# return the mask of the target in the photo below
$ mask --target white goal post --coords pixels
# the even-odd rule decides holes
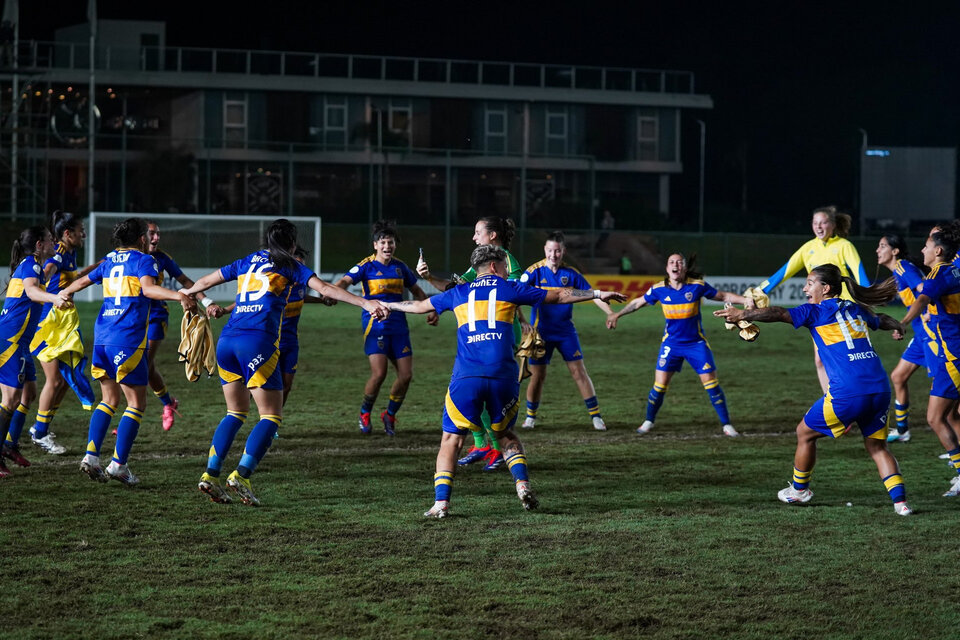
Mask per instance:
[[[114,249],[111,240],[113,227],[119,222],[130,217],[138,217],[155,221],[160,229],[160,250],[170,255],[190,278],[194,280],[218,268],[257,250],[261,245],[264,231],[278,218],[283,217],[293,223],[298,228],[298,243],[309,252],[305,262],[319,275],[321,262],[321,218],[301,216],[273,216],[161,213],[92,212],[87,222],[86,264],[93,264]],[[225,283],[210,290],[207,295],[218,301],[231,301],[236,294],[236,284]],[[91,286],[83,293],[88,301],[99,299]],[[164,283],[171,288],[179,288],[178,284]]]

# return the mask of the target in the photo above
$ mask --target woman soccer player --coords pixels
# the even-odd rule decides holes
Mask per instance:
[[[912,320],[913,336],[890,376],[893,387],[895,415],[895,425],[890,426],[887,442],[906,442],[910,441],[909,420],[909,379],[917,369],[924,365],[931,378],[936,367],[936,351],[937,347],[935,330],[927,325],[920,315]],[[892,273],[898,289],[898,294],[905,307],[909,308],[915,300],[925,275],[909,257],[905,241],[898,234],[886,234],[880,238],[876,252],[878,264],[889,269]]]
[[[573,310],[571,304],[561,305],[538,305],[533,308],[532,323],[545,342],[546,352],[543,358],[530,358],[529,365],[531,375],[526,392],[526,417],[522,427],[534,428],[548,365],[555,349],[559,350],[582,396],[594,429],[602,431],[607,429],[601,415],[593,383],[585,368],[577,331],[572,321]],[[520,278],[520,282],[536,288],[551,290],[572,287],[576,289],[591,289],[590,285],[580,272],[563,262],[566,246],[562,231],[554,231],[548,237],[544,246],[545,259],[530,266]],[[613,312],[607,303],[598,299],[594,303],[609,316]]]
[[[255,506],[261,503],[252,490],[250,478],[267,451],[282,420],[283,386],[278,362],[279,358],[278,340],[286,301],[291,288],[301,282],[324,296],[362,307],[378,319],[390,313],[379,301],[366,300],[320,280],[313,272],[296,259],[297,230],[294,224],[285,219],[277,219],[266,229],[262,249],[202,277],[190,289],[181,289],[181,295],[193,295],[230,280],[238,280],[236,304],[217,343],[217,360],[227,411],[213,435],[206,471],[202,474],[198,487],[215,502],[228,503],[232,500],[218,481],[222,467],[234,439],[246,419],[252,395],[261,418],[250,433],[237,469],[228,476],[227,486],[235,491],[243,504]]]
[[[31,465],[19,451],[19,438],[24,420],[19,420],[19,427],[12,422],[17,401],[24,410],[21,415],[26,416],[26,409],[36,396],[36,372],[29,350],[29,345],[37,326],[43,303],[58,303],[57,297],[44,291],[45,280],[40,264],[53,254],[53,238],[44,226],[36,226],[23,230],[11,247],[10,278],[8,282],[0,320],[0,410],[0,432],[4,438],[0,460],[0,478],[11,475],[2,458],[7,458],[24,467]]]
[[[960,224],[953,220],[952,224],[935,227],[927,239],[922,251],[925,265],[931,268],[930,272],[923,281],[921,291],[902,320],[903,325],[910,323],[925,310],[929,310],[931,317],[936,317],[936,330],[938,338],[938,358],[927,408],[927,421],[940,440],[957,475],[953,478],[951,487],[943,496],[952,497],[960,495],[960,443],[956,434],[960,431],[957,408],[960,397],[960,268],[951,263],[960,248]]]
[[[673,375],[681,370],[684,359],[697,372],[720,420],[723,434],[731,437],[739,435],[731,423],[724,393],[718,382],[713,354],[703,333],[700,308],[701,298],[753,306],[752,300],[731,292],[719,291],[707,283],[682,254],[677,253],[669,256],[666,266],[666,279],[653,285],[643,296],[635,298],[620,311],[609,315],[605,325],[610,329],[616,329],[619,318],[649,304],[660,302],[666,321],[662,344],[656,367],[654,385],[649,394],[645,420],[636,432],[645,435],[654,427],[654,423]]]
[[[874,315],[868,305],[884,304],[896,295],[896,286],[892,279],[869,288],[861,287],[834,265],[822,265],[811,269],[803,290],[809,302],[791,309],[776,307],[748,310],[729,308],[715,311],[714,315],[735,323],[741,320],[790,323],[796,328],[806,327],[817,345],[828,376],[828,390],[808,411],[797,427],[797,444],[792,482],[777,494],[784,503],[806,503],[814,496],[809,486],[816,459],[817,440],[823,437],[840,437],[856,422],[864,438],[865,447],[875,464],[898,515],[909,515],[913,513],[906,501],[905,487],[896,459],[888,450],[886,440],[886,418],[890,402],[890,388],[886,373],[869,339],[868,329],[900,331],[900,323],[885,314]],[[854,302],[840,298],[844,283]]]
[[[166,387],[164,379],[155,364],[156,356],[162,342],[165,338],[168,324],[169,312],[165,301],[161,300],[151,300],[147,337],[148,341],[147,355],[148,359],[149,385],[153,393],[162,403],[161,425],[164,431],[169,431],[174,425],[178,413],[179,401],[170,395]],[[159,272],[159,283],[163,283],[166,273],[183,287],[191,287],[194,283],[168,254],[159,250],[160,232],[158,224],[152,220],[147,220],[148,253],[157,261]],[[201,294],[196,298],[206,309],[206,314],[210,317],[219,317],[224,313],[223,309],[208,297]]]
[[[70,365],[55,357],[48,360],[48,355],[62,345],[50,345],[38,335],[31,343],[32,354],[39,360],[45,379],[39,398],[36,420],[30,431],[32,442],[47,453],[57,455],[64,453],[67,449],[57,442],[49,427],[70,385],[61,372],[61,366],[68,370]],[[51,216],[51,228],[56,244],[53,255],[46,260],[43,267],[47,293],[55,295],[76,279],[90,272],[94,266],[78,270],[77,251],[83,246],[86,235],[83,220],[71,213],[55,210]],[[44,325],[42,333],[50,336],[57,335],[55,325],[66,326],[71,320],[61,313],[51,314],[53,303],[46,303],[40,315],[40,322]],[[83,371],[86,361],[85,357],[72,374],[79,395],[85,396],[92,393]],[[85,409],[92,409],[93,396],[80,397]],[[76,328],[76,348],[83,352],[82,337]],[[75,310],[67,312],[75,314]]]
[[[522,273],[522,266],[508,250],[517,229],[513,220],[496,216],[487,216],[479,219],[475,225],[473,240],[477,246],[490,245],[501,247],[506,252],[507,280],[518,281]],[[485,460],[484,471],[494,471],[502,466],[504,459],[498,442],[493,433],[490,416],[485,412],[481,415],[483,430],[473,432],[474,443],[466,455],[458,460],[458,465],[462,466]],[[426,262],[421,254],[417,267],[417,273],[441,291],[445,290],[451,285],[451,281],[433,277]],[[521,336],[521,325],[525,320],[518,306],[513,323],[514,345],[518,344]],[[477,276],[476,270],[472,266],[458,278],[458,282],[473,282]]]
[[[365,385],[358,423],[361,434],[371,434],[371,412],[387,373],[388,361],[393,364],[397,376],[390,390],[389,404],[380,416],[384,431],[389,436],[395,435],[396,418],[412,379],[413,365],[410,335],[405,315],[398,313],[378,322],[365,309],[361,316],[364,335],[364,352],[368,357],[371,373]],[[394,257],[399,236],[393,222],[380,220],[374,225],[372,237],[375,253],[355,265],[337,282],[337,286],[345,290],[352,284],[361,283],[364,298],[384,302],[402,301],[405,287],[418,300],[426,299],[426,295],[417,283],[417,276],[406,264]],[[436,325],[438,321],[437,313],[427,315],[427,324]]]
[[[833,264],[839,268],[842,276],[853,276],[861,286],[869,286],[869,280],[856,248],[846,237],[849,233],[852,220],[848,214],[839,212],[836,206],[828,206],[815,209],[812,218],[812,228],[816,237],[803,244],[776,273],[759,285],[762,291],[768,294],[786,279],[791,277],[804,268],[809,272],[813,267],[824,264]],[[815,365],[822,390],[826,393],[828,380],[821,360],[815,349]],[[851,299],[845,290],[841,295],[847,299]]]
[[[112,478],[130,487],[140,481],[128,466],[128,458],[139,429],[146,403],[146,390],[148,371],[145,349],[151,300],[179,301],[185,310],[196,310],[194,300],[158,285],[160,274],[156,260],[147,253],[147,224],[142,218],[128,218],[115,225],[112,236],[115,249],[87,275],[77,279],[57,295],[62,300],[69,301],[75,293],[95,283],[102,283],[104,300],[94,328],[94,345],[92,361],[92,377],[100,382],[102,398],[90,418],[86,452],[79,468],[92,479],[103,482]],[[110,464],[104,470],[100,463],[100,449],[112,419],[123,397],[127,406],[118,425],[116,444]]]

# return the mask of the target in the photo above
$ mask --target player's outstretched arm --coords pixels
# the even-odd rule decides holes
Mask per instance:
[[[422,289],[419,285],[415,284],[408,288],[416,301],[424,300],[428,298],[427,294]],[[427,314],[426,323],[432,326],[436,326],[439,321],[439,315],[435,312]]]
[[[632,313],[638,309],[648,304],[646,300],[643,296],[639,296],[631,301],[622,309],[618,312],[608,314],[606,321],[606,325],[608,329],[615,329],[618,323],[619,318],[625,315]]]
[[[214,318],[218,318],[225,314],[224,309],[210,298],[202,293],[197,293],[197,300],[202,303],[206,310],[206,316]],[[181,272],[181,274],[175,278],[184,288],[190,288],[195,284],[190,278]]]
[[[38,278],[25,278],[22,283],[25,295],[32,301],[38,303],[50,303],[55,305],[59,305],[61,299],[55,294],[47,293],[43,287],[39,286],[39,282]]]
[[[900,322],[905,326],[909,324],[927,308],[931,300],[931,298],[927,295],[922,293],[916,297],[916,299]]]
[[[157,284],[153,275],[140,276],[141,292],[146,297],[155,300],[162,300],[179,302],[185,311],[196,312],[197,308],[196,300],[191,296],[182,292],[185,290],[174,291]]]
[[[605,302],[611,300],[624,301],[627,297],[620,292],[583,289],[585,290],[565,288],[566,289],[550,290],[546,292],[543,303],[550,304],[566,304],[582,302],[594,300],[600,300]]]
[[[92,284],[91,280],[86,274],[76,279],[65,288],[60,291],[56,296],[57,300],[54,304],[59,309],[63,309],[69,307],[72,303],[72,298],[73,294],[86,288]]]
[[[397,302],[390,302],[384,303],[386,307],[393,311],[418,314],[435,313],[435,309],[431,298],[427,298],[422,300],[405,301]]]
[[[210,273],[200,278],[191,286],[185,289],[181,289],[180,292],[188,296],[203,292],[226,281],[218,268],[217,270]]]
[[[307,286],[326,298],[329,298],[363,308],[370,313],[377,319],[385,318],[389,313],[389,309],[380,302],[375,300],[369,300],[353,294],[342,288],[323,281],[314,274],[307,283]]]
[[[727,307],[713,312],[714,316],[723,318],[731,323],[736,323],[742,320],[757,322],[782,322],[792,324],[792,320],[788,310],[781,307],[769,307],[761,309],[738,309],[734,307]]]
[[[719,291],[718,289],[717,296],[710,299],[726,303],[731,303],[743,305],[745,309],[752,309],[756,307],[754,299],[750,298],[728,291]]]
[[[905,325],[886,314],[878,313],[877,316],[879,320],[879,329],[882,330],[894,332],[895,338],[898,333],[901,339],[906,332]]]

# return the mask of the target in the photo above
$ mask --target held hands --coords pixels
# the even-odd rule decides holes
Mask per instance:
[[[178,291],[180,299],[179,301],[184,311],[186,312],[197,313],[197,303],[195,299],[191,296],[183,293],[184,290]]]
[[[744,318],[744,311],[731,306],[716,310],[712,313],[716,317],[723,318],[730,323],[735,324]]]
[[[428,313],[426,317],[426,323],[431,326],[437,326],[439,322],[439,315],[434,311]]]
[[[620,316],[619,313],[611,313],[606,316],[606,327],[611,330],[616,330],[618,320]]]
[[[65,295],[62,291],[57,296],[57,300],[53,305],[58,309],[67,309],[73,307],[72,295]]]
[[[619,302],[624,302],[627,300],[627,296],[621,292],[611,291],[599,291],[599,295],[595,298],[605,302],[612,300]]]
[[[363,308],[370,313],[375,320],[384,320],[390,315],[390,308],[379,301],[375,300],[366,300],[363,305]]]
[[[208,318],[219,318],[224,315],[225,311],[221,306],[216,303],[212,303],[206,307],[206,314]]]

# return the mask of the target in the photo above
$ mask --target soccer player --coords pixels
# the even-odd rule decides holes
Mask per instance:
[[[569,305],[540,305],[533,308],[532,323],[545,342],[546,352],[543,358],[530,358],[529,367],[531,374],[526,391],[526,416],[522,428],[534,428],[548,366],[555,349],[559,351],[579,390],[585,404],[594,429],[602,431],[607,429],[601,414],[593,383],[584,365],[580,342],[572,318],[573,308]],[[528,267],[521,277],[520,282],[536,288],[551,290],[571,287],[577,289],[591,289],[590,285],[580,272],[563,261],[566,248],[564,234],[560,231],[554,231],[548,237],[544,246],[545,259]],[[609,305],[600,299],[593,302],[607,315],[614,313]]]
[[[473,239],[477,246],[489,244],[503,248],[506,254],[508,280],[519,280],[522,273],[522,266],[508,250],[516,231],[515,223],[511,219],[492,216],[479,218],[475,225]],[[490,416],[485,413],[481,417],[483,430],[473,432],[474,443],[466,455],[458,460],[458,465],[464,466],[481,460],[485,461],[484,471],[494,471],[502,466],[504,459],[497,440],[493,434]],[[450,286],[452,282],[432,276],[428,265],[421,254],[417,267],[418,274],[442,292]],[[521,310],[517,306],[513,326],[514,344],[518,344],[521,337],[521,326],[524,320]],[[460,282],[472,282],[476,277],[476,271],[471,266],[463,275],[454,279]]]
[[[129,455],[140,426],[146,403],[146,387],[148,380],[148,367],[145,353],[151,300],[179,301],[185,310],[193,310],[197,307],[193,300],[159,285],[160,272],[156,260],[147,253],[147,222],[136,217],[123,220],[114,227],[112,236],[115,249],[87,275],[77,279],[58,294],[60,300],[69,301],[75,293],[93,284],[102,284],[104,301],[95,324],[92,375],[101,384],[101,401],[95,409],[89,423],[86,453],[80,465],[80,470],[94,480],[104,482],[112,478],[130,487],[140,480],[128,467]],[[100,463],[100,449],[112,419],[123,396],[127,405],[118,424],[115,448],[110,464],[104,470]]]
[[[956,435],[960,430],[960,422],[956,413],[960,394],[960,268],[951,263],[960,248],[960,225],[954,221],[934,228],[928,237],[922,250],[925,265],[932,269],[923,281],[921,291],[902,320],[903,325],[909,324],[927,308],[936,321],[936,331],[938,339],[938,359],[927,408],[927,421],[940,440],[957,475],[953,479],[950,489],[944,493],[944,497],[954,497],[960,495],[960,441]]]
[[[153,393],[162,403],[161,425],[164,431],[169,431],[174,425],[178,412],[179,402],[177,398],[171,396],[166,387],[164,379],[155,364],[156,356],[162,342],[165,338],[168,325],[169,313],[165,300],[151,300],[148,330],[148,347],[147,351],[148,361],[149,385]],[[166,274],[177,281],[183,287],[190,288],[194,283],[182,270],[169,254],[159,250],[160,232],[158,224],[152,220],[146,220],[147,226],[148,252],[156,260],[159,270],[159,283],[163,283]],[[197,296],[198,301],[204,306],[209,317],[220,317],[225,311],[202,293]]]
[[[874,315],[868,305],[883,304],[896,295],[896,286],[892,279],[868,288],[859,286],[836,266],[829,264],[813,268],[808,275],[803,290],[809,302],[791,309],[776,307],[740,310],[732,307],[716,311],[714,315],[735,323],[741,320],[789,323],[795,328],[806,327],[816,344],[828,376],[828,388],[824,396],[815,402],[797,426],[797,441],[792,482],[777,494],[780,501],[793,504],[808,502],[814,495],[809,487],[816,458],[817,440],[824,437],[840,438],[856,422],[863,436],[865,448],[875,463],[897,514],[906,516],[914,513],[907,503],[904,483],[896,459],[888,450],[886,440],[886,418],[890,402],[890,388],[886,373],[869,339],[868,329],[900,331],[901,324],[885,314]],[[843,284],[854,301],[841,299]]]
[[[434,475],[435,503],[423,516],[431,518],[443,518],[448,514],[454,472],[458,453],[468,431],[482,431],[481,415],[485,409],[493,419],[492,426],[494,437],[501,442],[504,457],[515,483],[517,494],[525,509],[535,509],[539,503],[531,489],[523,446],[512,430],[519,408],[518,366],[514,356],[514,342],[511,329],[517,305],[562,304],[597,299],[625,299],[620,293],[569,289],[542,290],[507,280],[507,253],[502,247],[481,244],[471,254],[471,267],[476,275],[474,281],[459,285],[425,300],[386,303],[390,309],[412,313],[423,313],[453,311],[457,319],[458,348],[452,376],[445,400],[442,421],[443,432]]]
[[[913,335],[897,364],[890,375],[894,393],[895,424],[890,426],[887,442],[906,442],[910,441],[909,418],[909,379],[917,369],[924,365],[931,378],[936,368],[937,347],[935,327],[929,327],[920,315],[912,320]],[[892,273],[898,289],[898,294],[905,307],[909,308],[914,303],[925,275],[918,266],[910,259],[904,239],[897,234],[886,234],[881,237],[876,251],[878,264],[889,269]]]
[[[406,317],[402,314],[392,315],[379,322],[364,310],[361,316],[365,351],[370,365],[370,376],[365,385],[358,423],[361,434],[371,434],[371,412],[386,376],[389,361],[396,369],[396,379],[391,387],[388,406],[379,416],[387,436],[395,435],[397,414],[403,402],[411,381],[413,372],[413,353]],[[375,253],[356,264],[335,285],[345,290],[352,284],[360,283],[365,299],[393,302],[402,300],[405,287],[418,300],[426,299],[426,295],[417,283],[417,275],[404,263],[394,257],[399,236],[393,222],[380,220],[373,227],[372,239]],[[436,325],[438,321],[437,313],[427,315],[427,324]]]
[[[649,304],[660,303],[666,320],[662,344],[656,367],[654,385],[649,393],[645,420],[637,430],[638,434],[646,434],[653,428],[657,413],[662,405],[673,375],[681,370],[684,359],[697,372],[721,423],[723,434],[732,437],[739,435],[731,423],[725,396],[717,378],[713,354],[703,332],[700,307],[702,298],[751,306],[755,306],[752,300],[731,292],[719,291],[704,281],[701,274],[695,271],[694,259],[690,265],[682,254],[676,253],[669,256],[666,265],[666,279],[653,285],[644,295],[634,299],[618,312],[608,315],[606,325],[609,329],[616,329],[619,318]]]
[[[85,409],[92,409],[94,398],[84,371],[87,358],[83,358],[71,369],[70,363],[60,358],[71,358],[63,349],[68,340],[75,340],[73,353],[83,353],[82,337],[77,328],[74,335],[65,336],[57,330],[64,331],[71,320],[64,313],[76,314],[75,310],[52,314],[53,303],[48,303],[43,306],[39,322],[44,325],[43,335],[58,337],[57,344],[49,344],[38,335],[31,342],[31,352],[39,360],[45,379],[39,398],[36,420],[30,431],[32,442],[46,453],[58,455],[66,451],[65,447],[57,442],[49,427],[66,393],[71,386],[64,373],[72,377],[72,383]],[[46,259],[43,268],[47,293],[55,295],[78,277],[86,274],[93,269],[93,265],[80,270],[77,261],[77,251],[83,246],[86,236],[83,220],[71,213],[57,210],[52,213],[50,228],[56,243],[53,255]],[[27,414],[18,407],[18,413],[25,418]],[[14,421],[18,421],[19,415],[14,415]]]
[[[218,481],[222,467],[234,439],[246,419],[252,396],[261,418],[251,431],[237,469],[229,475],[226,483],[245,505],[256,506],[261,503],[253,491],[250,478],[267,451],[282,421],[283,391],[282,377],[278,367],[280,328],[290,288],[302,283],[324,296],[362,307],[378,319],[390,313],[380,302],[361,298],[321,280],[295,257],[297,246],[297,228],[286,219],[277,219],[265,230],[262,249],[202,277],[191,288],[179,290],[185,295],[193,295],[224,282],[237,280],[236,305],[220,335],[217,346],[217,362],[227,409],[213,436],[206,469],[197,487],[215,502],[228,504],[232,500]]]
[[[27,409],[36,395],[36,371],[28,347],[37,326],[43,303],[58,303],[57,297],[44,291],[45,279],[40,265],[53,254],[53,238],[46,228],[38,225],[23,230],[12,244],[10,270],[11,276],[7,284],[0,320],[0,403],[0,434],[4,435],[0,458],[0,478],[11,475],[2,458],[8,458],[23,468],[31,463],[19,452],[19,439]],[[17,401],[22,409],[18,427],[13,421]]]
[[[768,294],[785,280],[799,272],[801,268],[806,268],[808,273],[812,268],[824,264],[833,264],[839,268],[843,276],[853,276],[861,286],[868,286],[870,282],[857,251],[853,244],[846,238],[849,233],[852,221],[850,215],[838,211],[837,207],[832,205],[813,210],[812,227],[815,237],[801,246],[776,273],[763,282],[759,286],[764,293]],[[828,380],[821,360],[815,349],[815,365],[822,390],[826,393]],[[840,296],[846,299],[851,299],[845,289]]]

